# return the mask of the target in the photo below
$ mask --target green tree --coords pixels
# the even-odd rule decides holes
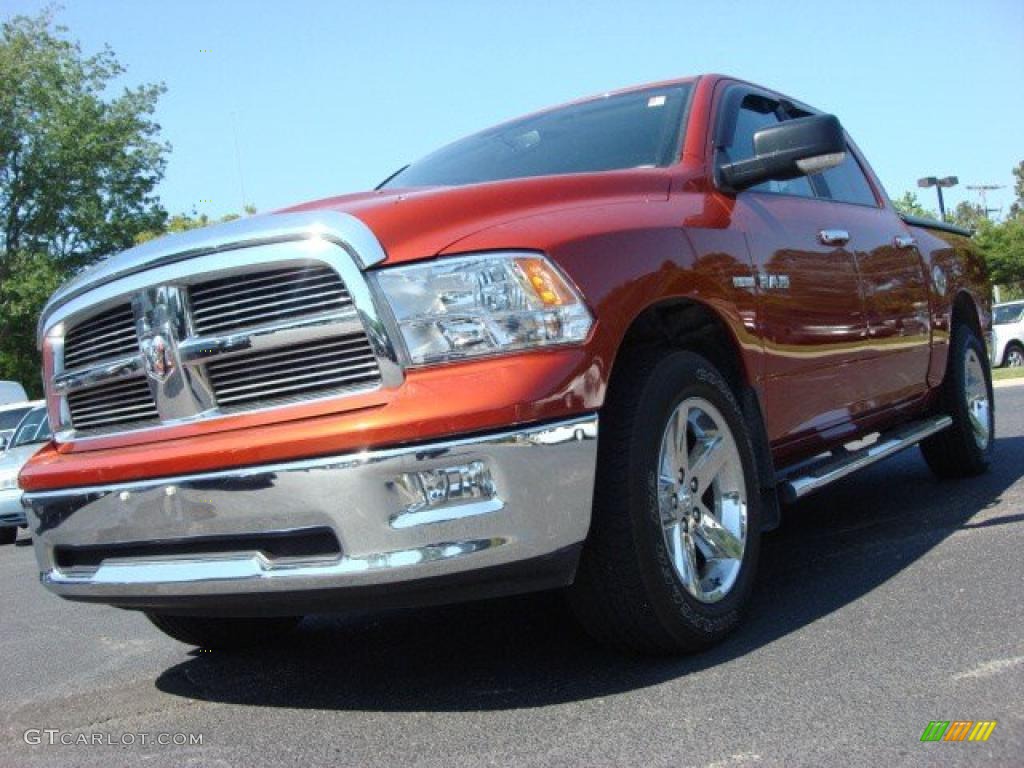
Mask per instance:
[[[985,223],[977,232],[976,241],[985,256],[991,280],[994,284],[1008,286],[1018,293],[1024,286],[1024,216],[1018,216],[999,223]]]
[[[62,27],[54,25],[52,9],[34,17],[16,16],[0,25],[0,378],[18,378],[34,394],[39,394],[39,362],[34,339],[36,319],[48,295],[70,274],[106,254],[131,246],[140,232],[163,229],[166,215],[154,191],[164,172],[169,146],[159,140],[159,125],[152,119],[156,104],[165,87],[161,84],[145,84],[110,95],[124,70],[109,47],[87,56]]]
[[[920,204],[915,193],[907,191],[900,197],[892,201],[893,206],[901,213],[908,215],[934,219],[938,218],[935,212],[925,208]]]
[[[1015,178],[1014,189],[1016,200],[1011,206],[1009,213],[1011,217],[1016,217],[1024,215],[1024,161],[1020,161],[1012,171]]]
[[[958,226],[973,230],[977,230],[984,225],[988,223],[988,217],[981,205],[962,200],[955,208],[949,218],[949,222]]]
[[[36,324],[41,308],[65,278],[65,272],[48,255],[19,252],[9,256],[7,260],[11,276],[0,281],[0,378],[20,381],[31,395],[38,396],[42,390],[40,363],[35,343]]]
[[[78,44],[65,38],[66,28],[53,26],[51,10],[36,17],[16,16],[2,25],[0,35],[0,252],[0,279],[8,273],[7,255],[23,251],[46,253],[73,269],[106,254],[131,245],[138,231],[160,227],[166,215],[153,191],[163,175],[169,146],[158,141],[159,126],[152,118],[158,98],[165,91],[163,84],[148,84],[126,89],[110,99],[105,95],[124,70],[109,47],[94,55],[84,55]]]
[[[231,213],[214,220],[204,213],[198,213],[194,208],[191,214],[181,213],[169,217],[161,228],[157,230],[149,230],[138,233],[135,239],[136,243],[143,243],[166,234],[172,234],[200,228],[219,223],[228,222],[239,218],[243,215],[253,215],[258,211],[254,205],[246,204],[242,214]]]

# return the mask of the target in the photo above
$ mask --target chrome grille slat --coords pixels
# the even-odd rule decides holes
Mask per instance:
[[[197,323],[196,328],[202,334],[216,334],[247,327],[251,327],[270,322],[281,318],[297,316],[304,314],[311,314],[318,311],[324,311],[328,308],[339,308],[339,301],[326,301],[293,308],[267,312],[252,312],[223,322],[210,324],[202,323]]]
[[[324,268],[306,266],[294,269],[275,270],[241,276],[247,286],[271,282],[275,282],[283,278],[298,275],[308,275],[313,271],[318,273]],[[221,280],[199,283],[193,286],[191,290],[192,295],[203,297],[217,292],[237,288],[237,284],[233,282],[240,278],[225,278]]]
[[[286,278],[277,276],[269,285],[253,288],[250,282],[240,288],[234,285],[226,288],[210,289],[206,291],[193,289],[192,294],[194,299],[198,299],[203,303],[214,301],[220,302],[240,296],[251,296],[268,292],[272,292],[278,288],[275,284]],[[336,281],[336,277],[332,275],[315,274],[296,277],[290,280],[291,284],[297,288],[303,288],[310,283],[332,283]]]
[[[344,283],[333,269],[324,265],[307,267],[303,269],[280,269],[236,275],[193,285],[189,288],[194,327],[197,333],[208,335],[255,326],[281,319],[309,314],[319,311],[338,311],[351,306],[352,300]]]
[[[133,321],[134,319],[130,304],[123,304],[111,310],[99,314],[83,323],[76,325],[66,336],[71,337],[77,334],[89,333],[94,327],[108,325],[119,320]]]
[[[288,299],[273,302],[274,306],[305,300],[317,300],[325,297],[345,302],[349,299],[347,292],[342,289],[325,284],[317,284],[295,290]],[[196,318],[205,318],[216,311],[215,317],[223,314],[222,309],[233,309],[235,314],[249,310],[253,305],[264,306],[269,303],[263,296],[229,302],[199,310],[193,313]]]
[[[93,362],[130,353],[138,348],[134,335],[131,339],[123,338],[101,343],[95,343],[80,349],[76,349],[74,353],[64,356],[67,363],[72,359]]]
[[[88,396],[88,400],[90,407],[94,405],[101,406],[105,403],[120,402],[126,394],[138,393],[138,381],[145,381],[146,380],[137,379],[132,381],[133,386],[129,388],[119,389],[116,391],[106,388],[96,388],[89,390],[83,390],[80,394]]]
[[[251,353],[206,365],[221,407],[244,403],[251,404],[273,400],[282,395],[326,395],[345,388],[378,386],[380,382],[380,372],[377,360],[365,335],[361,333],[296,345],[287,350]]]
[[[66,397],[74,426],[77,430],[92,429],[101,429],[130,422],[150,425],[156,423],[158,415],[146,378],[132,378],[107,387],[99,386],[71,393]]]
[[[100,361],[136,353],[138,349],[134,317],[130,304],[124,304],[99,314],[80,325],[73,328],[66,334],[64,345],[64,364],[66,369],[81,367]]]
[[[258,398],[263,399],[270,396],[306,388],[307,384],[295,384],[262,390],[261,391]],[[359,380],[362,377],[354,376],[341,376],[323,380],[317,383],[327,388],[335,389],[340,385]],[[226,405],[246,399],[256,399],[250,394],[241,394],[226,397],[220,401],[222,405]]]
[[[76,409],[76,413],[81,417],[87,418],[92,414],[101,412],[105,415],[115,415],[121,413],[143,411],[149,410],[151,406],[145,403],[141,403],[136,405],[126,405],[122,407],[112,408],[100,405],[88,407],[80,407]]]
[[[276,357],[269,360],[261,359],[254,363],[250,362],[247,367],[240,370],[250,378],[258,377],[264,371],[295,365],[292,359]],[[316,367],[320,365],[337,364],[338,350],[331,349],[303,358],[302,363],[305,368]],[[368,352],[346,360],[347,365],[362,362],[374,362],[375,358]],[[218,376],[230,375],[239,372],[237,368],[232,371],[218,370]]]
[[[334,340],[327,342],[333,347],[324,354],[329,354],[335,350],[350,349],[354,347],[366,348],[366,340],[358,337],[348,340]],[[251,362],[247,359],[228,359],[217,363],[218,369],[221,372],[246,366],[251,370]],[[260,357],[261,362],[287,356],[293,356],[294,352],[292,348],[280,349],[282,350],[263,352]],[[373,356],[372,350],[367,350],[365,354]]]
[[[250,383],[218,388],[219,395],[230,395],[238,392],[251,390],[275,385],[279,382],[286,381],[300,382],[312,379],[322,378],[331,374],[331,370],[316,370],[299,375],[285,376],[274,374],[267,374],[261,377],[250,377]],[[376,365],[374,362],[346,367],[345,373],[351,372],[353,376],[361,376],[364,372],[371,376]],[[322,364],[319,368],[325,368],[328,364]],[[253,378],[260,379],[252,382]]]
[[[218,306],[213,306],[203,310],[196,310],[193,315],[197,323],[206,323],[221,318],[248,314],[258,310],[260,315],[267,315],[267,307],[282,307],[303,302],[317,301],[336,302],[340,305],[347,299],[347,295],[344,291],[334,290],[322,290],[318,293],[310,294],[298,292],[286,298],[273,301],[264,301],[257,303],[256,300],[232,303]],[[222,309],[226,307],[233,307],[241,304],[250,305],[237,309]]]

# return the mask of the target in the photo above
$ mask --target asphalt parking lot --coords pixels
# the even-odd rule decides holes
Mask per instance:
[[[161,636],[142,616],[109,608],[64,603],[39,587],[28,537],[0,552],[0,765],[110,766],[123,764],[228,766],[260,764],[478,766],[618,765],[657,766],[1023,764],[1024,760],[1024,560],[1024,386],[997,390],[997,454],[991,473],[975,480],[940,483],[933,479],[915,449],[862,473],[789,510],[782,529],[766,538],[758,590],[746,625],[723,645],[697,657],[654,660],[623,657],[594,646],[575,626],[552,594],[427,610],[308,618],[289,645],[231,655],[198,653]],[[201,746],[74,745],[26,744],[26,729],[53,729],[72,734],[202,734]],[[921,733],[931,720],[998,720],[987,743],[920,743]]]

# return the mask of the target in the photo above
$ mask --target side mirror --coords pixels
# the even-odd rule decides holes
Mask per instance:
[[[754,157],[723,165],[720,169],[722,181],[731,189],[739,191],[769,180],[786,180],[835,167],[844,161],[846,148],[844,132],[838,119],[832,115],[815,115],[786,121],[756,132],[753,137]]]

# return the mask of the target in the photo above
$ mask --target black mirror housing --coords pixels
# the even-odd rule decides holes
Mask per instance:
[[[845,134],[838,118],[833,115],[815,115],[786,121],[755,132],[753,139],[755,157],[720,166],[721,181],[736,192],[769,180],[786,180],[828,169],[844,162],[846,147]]]

